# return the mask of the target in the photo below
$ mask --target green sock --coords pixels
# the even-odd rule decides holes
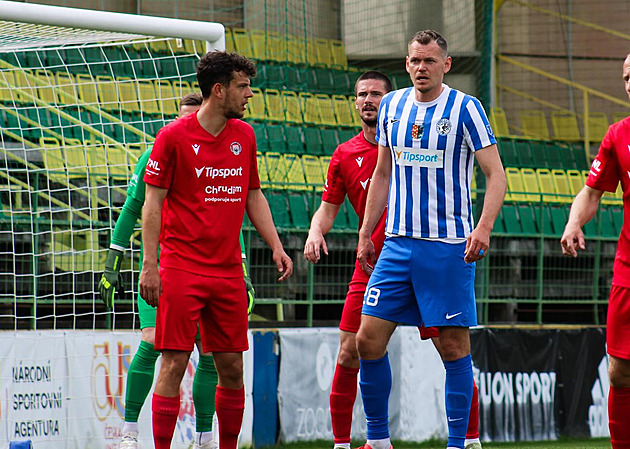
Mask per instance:
[[[212,431],[212,420],[215,409],[215,394],[218,381],[218,376],[212,356],[206,356],[200,355],[193,383],[193,399],[196,417],[196,432],[208,432]]]
[[[155,365],[160,352],[155,351],[153,345],[144,341],[141,341],[137,351],[128,370],[125,400],[125,422],[137,422],[141,409],[152,386],[154,377]]]

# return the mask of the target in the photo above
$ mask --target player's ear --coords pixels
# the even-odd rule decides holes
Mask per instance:
[[[219,98],[223,98],[223,96],[224,86],[220,83],[215,83],[212,87],[212,92],[215,96]]]

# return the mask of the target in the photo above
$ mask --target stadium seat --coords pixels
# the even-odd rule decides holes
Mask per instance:
[[[600,143],[607,131],[609,126],[608,119],[604,112],[590,112],[589,115],[588,125],[589,135],[589,141],[594,142]]]
[[[264,94],[264,98],[266,109],[266,119],[273,122],[283,122],[285,119],[285,113],[283,105],[283,100],[279,91],[275,89],[267,89]]]
[[[301,157],[295,154],[285,154],[283,156],[285,163],[287,171],[286,180],[291,185],[287,187],[293,190],[307,190],[306,181],[302,164]]]
[[[359,218],[357,214],[351,204],[348,197],[346,197],[346,199],[344,203],[347,211],[348,222],[348,226],[350,229],[357,230],[359,229]]]
[[[267,167],[264,155],[260,152],[257,152],[257,160],[258,172],[260,181],[263,188],[267,187],[269,184],[269,179]]]
[[[571,195],[574,196],[584,187],[585,183],[585,178],[580,170],[568,170],[566,171],[570,189]]]
[[[56,91],[54,89],[55,84],[55,80],[54,73],[44,70],[35,70],[35,77],[34,81],[37,86],[36,88],[37,96],[41,101],[54,105],[58,104],[58,99]]]
[[[17,95],[15,98],[12,91],[15,84],[14,71],[4,70],[0,72],[0,102],[5,103],[12,104],[17,99]]]
[[[87,178],[88,161],[87,156],[83,142],[77,139],[67,138],[63,142],[64,150],[66,158],[66,166],[69,178],[73,178],[77,177],[82,178]]]
[[[321,165],[320,160],[317,156],[306,154],[302,155],[302,163],[304,171],[305,179],[308,184],[317,185],[320,187],[316,190],[322,190],[325,182],[325,174],[324,170]]]
[[[520,114],[523,135],[539,139],[544,139],[546,140],[550,138],[549,129],[547,123],[547,119],[543,111],[539,110],[522,110]]]
[[[516,148],[515,139],[509,138],[499,137],[497,140],[498,148],[504,167],[520,167],[519,155]]]
[[[330,50],[332,58],[332,65],[345,69],[348,67],[348,62],[344,43],[342,41],[331,39],[329,42]]]
[[[506,137],[510,135],[506,114],[503,108],[495,107],[490,109],[490,120],[494,133],[496,137]]]
[[[318,38],[314,40],[314,43],[316,50],[317,59],[314,65],[318,63],[330,67],[334,64],[334,60],[332,52],[330,45],[330,40],[322,38]]]
[[[280,228],[291,228],[292,225],[288,207],[287,198],[283,191],[267,190],[265,192],[265,196],[269,204],[273,217],[275,225]]]
[[[623,205],[623,191],[620,182],[617,187],[616,192],[613,193],[609,192],[604,192],[601,199],[601,203],[605,205]]]
[[[318,125],[322,124],[319,109],[318,101],[311,93],[307,92],[300,92],[298,95],[302,111],[303,111],[304,123],[310,125]]]
[[[172,86],[177,105],[179,110],[179,100],[185,95],[194,92],[190,85],[187,81],[179,80],[172,80]]]
[[[267,137],[267,128],[265,124],[251,121],[247,123],[249,123],[254,130],[256,138],[257,150],[261,152],[272,151],[272,148],[270,148],[269,140]]]
[[[56,72],[55,75],[56,80],[56,84],[59,90],[59,100],[61,104],[77,104],[78,100],[78,92],[74,75],[70,73],[66,72]],[[2,88],[0,86],[0,102],[2,95],[1,90]]]
[[[570,144],[570,150],[573,154],[573,159],[575,162],[575,168],[578,170],[587,170],[590,168],[591,162],[584,149],[584,145],[580,142],[576,143]]]
[[[356,127],[361,127],[362,122],[358,112],[356,109],[355,96],[349,96],[348,99],[348,104],[351,111],[352,112],[353,124]]]
[[[333,230],[346,230],[350,228],[348,218],[348,213],[345,202],[341,204],[337,214],[333,223]]]
[[[119,77],[116,84],[118,89],[118,93],[120,101],[120,109],[133,112],[141,112],[137,89],[139,84],[127,77]],[[99,97],[101,94],[102,90],[99,85]],[[155,99],[155,93],[153,93],[153,102]]]
[[[47,173],[53,177],[58,177],[60,176],[65,177],[66,170],[65,159],[63,148],[59,140],[53,137],[40,137],[39,142],[41,149],[43,162]]]
[[[607,238],[616,238],[620,235],[617,231],[615,223],[611,213],[611,207],[600,207],[598,211],[599,216],[600,232],[600,236]]]
[[[550,213],[550,204],[536,204],[533,209],[537,230],[547,236],[550,235],[556,235],[554,231]]]
[[[252,87],[251,89],[254,95],[253,97],[249,99],[246,111],[245,118],[253,120],[257,120],[261,121],[265,120],[265,98],[262,90],[258,88]]]
[[[508,234],[517,235],[522,234],[522,230],[519,218],[518,217],[517,209],[515,204],[504,204],[502,208],[501,213],[503,220],[505,230]]]
[[[304,39],[292,35],[288,35],[287,40],[287,51],[288,61],[295,65],[300,65],[305,64],[307,60],[306,55],[305,43]]]
[[[537,168],[535,172],[537,181],[542,194],[542,200],[545,202],[557,202],[558,200],[556,188],[554,183],[554,179],[550,170],[546,168]]]
[[[157,98],[159,107],[159,111],[168,116],[177,116],[179,111],[177,96],[175,96],[172,84],[167,80],[155,80],[155,89],[157,93]]]
[[[354,127],[353,115],[353,111],[349,109],[348,101],[346,97],[342,95],[332,95],[332,104],[338,125],[342,127]]]
[[[321,128],[320,131],[324,153],[332,155],[334,151],[340,143],[337,131],[335,128]]]
[[[81,102],[85,104],[94,105],[99,104],[98,92],[97,87],[99,83],[93,79],[90,75],[80,73],[76,75],[77,86]]]
[[[266,44],[267,52],[267,59],[272,61],[283,62],[288,60],[287,47],[288,36],[274,31],[267,31],[267,40]]]
[[[280,153],[274,152],[268,152],[264,154],[267,167],[269,179],[272,188],[277,189],[285,189],[287,181],[288,169],[285,158]]]
[[[623,207],[610,207],[610,209],[611,217],[615,226],[616,233],[617,237],[621,232],[623,225],[624,216]]]
[[[531,204],[527,203],[518,203],[517,206],[518,216],[522,231],[525,234],[534,234],[538,233],[538,229],[536,223],[534,212]]]
[[[355,128],[339,128],[338,130],[339,142],[342,143],[346,142],[351,139],[357,135]]]
[[[280,124],[266,124],[266,133],[268,141],[268,147],[269,151],[284,153],[288,152],[287,144],[284,132],[284,127]]]
[[[562,235],[567,222],[568,214],[567,215],[568,209],[567,210],[568,205],[562,204],[557,205],[549,205],[549,212],[553,229],[554,235]]]
[[[515,145],[519,161],[519,166],[524,167],[535,168],[536,164],[531,146],[532,141],[528,139],[515,139],[514,143]]]
[[[282,91],[281,93],[285,114],[285,118],[286,122],[291,123],[300,124],[304,122],[301,103],[297,96],[296,92],[290,91]]]
[[[567,174],[564,170],[558,169],[552,169],[551,174],[553,181],[554,187],[557,194],[557,201],[563,203],[571,203],[573,199],[573,195],[571,191],[571,188]]]
[[[581,137],[578,124],[577,117],[574,113],[555,110],[551,112],[551,120],[554,133],[554,139],[566,141],[577,141],[581,140]]]
[[[303,127],[305,149],[307,154],[318,155],[324,154],[323,144],[320,129],[317,127]]]
[[[289,210],[293,226],[298,229],[308,229],[310,226],[310,219],[307,196],[300,192],[289,192],[288,195]]]
[[[236,50],[234,42],[233,35],[232,31],[230,27],[225,27],[225,43],[226,51],[229,52],[235,52]]]
[[[303,129],[297,126],[285,125],[284,128],[284,133],[287,145],[287,152],[295,154],[302,154],[305,152],[304,141]]]
[[[546,147],[546,153],[547,167],[554,168],[574,168],[573,155],[569,150],[568,145],[564,144],[547,142]]]
[[[541,202],[542,197],[541,190],[536,173],[533,168],[521,168],[521,174],[526,193],[528,193],[525,198],[525,201],[530,202]]]
[[[332,69],[330,72],[332,78],[333,84],[333,89],[331,92],[335,94],[346,95],[353,93],[354,89],[354,85],[350,86],[349,79],[346,70]]]
[[[541,167],[549,167],[550,165],[548,159],[547,148],[547,144],[545,141],[537,140],[531,140],[529,143],[529,147],[531,151],[532,160],[522,164],[522,167],[536,168]]]
[[[258,87],[278,90],[282,90],[285,86],[284,70],[281,64],[267,63],[265,64],[260,64],[259,67],[260,74],[253,80],[257,82],[257,84],[260,78],[260,84]]]
[[[118,94],[118,88],[117,84],[112,77],[100,75],[96,77],[96,82],[94,86],[98,91],[98,97],[96,100],[104,111],[111,111],[120,108],[120,102]],[[77,75],[77,79],[79,79],[81,75]],[[134,110],[140,110],[137,106]]]
[[[263,61],[270,60],[270,50],[268,45],[267,34],[264,30],[250,30],[249,33],[251,44],[252,54],[250,58],[259,61]]]
[[[331,99],[328,95],[324,94],[316,94],[315,97],[317,104],[318,111],[320,120],[320,124],[325,125],[323,126],[337,127],[338,124]]]
[[[526,189],[521,173],[520,169],[512,167],[507,167],[505,170],[508,187],[505,199],[507,201],[527,201],[528,196],[525,193]]]
[[[246,29],[240,28],[233,28],[232,31],[233,39],[236,52],[241,54],[249,58],[254,58],[254,53],[253,51],[249,33]]]

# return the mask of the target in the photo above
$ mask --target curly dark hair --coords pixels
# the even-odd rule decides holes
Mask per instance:
[[[199,61],[197,67],[197,78],[203,98],[205,99],[209,97],[213,86],[217,83],[228,86],[234,77],[234,72],[244,72],[248,77],[252,78],[256,76],[256,69],[254,63],[247,58],[237,53],[230,53],[222,51],[213,51],[205,54]]]

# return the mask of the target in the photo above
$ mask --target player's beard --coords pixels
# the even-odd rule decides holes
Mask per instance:
[[[376,126],[378,122],[378,118],[376,117],[372,119],[370,119],[362,118],[363,123],[365,123],[365,125],[371,128],[376,127]]]

